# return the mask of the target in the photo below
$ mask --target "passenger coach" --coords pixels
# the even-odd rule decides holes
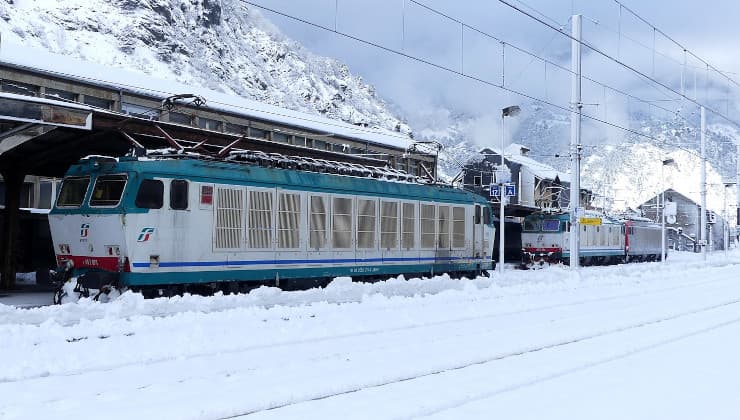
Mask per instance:
[[[440,185],[427,185],[411,181],[411,177],[398,171],[307,159],[269,156],[257,153],[233,153],[225,161],[193,156],[171,155],[113,158],[89,157],[69,169],[49,218],[58,263],[72,270],[82,287],[97,289],[107,284],[151,291],[176,286],[199,284],[239,286],[263,282],[278,284],[285,279],[325,281],[337,276],[374,277],[399,275],[432,275],[445,272],[477,274],[492,268],[491,248],[494,231],[490,209],[484,198],[462,190]]]

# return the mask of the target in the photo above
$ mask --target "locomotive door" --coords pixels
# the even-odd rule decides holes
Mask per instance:
[[[482,207],[476,204],[474,209],[473,226],[473,256],[477,258],[483,257],[484,253],[483,247],[484,241],[484,223],[482,211]]]

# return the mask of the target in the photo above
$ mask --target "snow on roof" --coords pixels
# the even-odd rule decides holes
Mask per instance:
[[[182,84],[175,81],[160,79],[147,75],[53,53],[4,42],[0,51],[0,63],[44,72],[65,78],[124,91],[125,92],[163,99],[176,94],[191,93],[204,97],[207,101],[206,108],[274,122],[318,132],[322,134],[329,134],[406,149],[413,141],[403,134],[385,130],[357,126],[324,117],[278,107],[242,97],[235,96],[196,86]]]
[[[565,173],[557,171],[556,169],[548,165],[521,154],[522,147],[529,150],[527,147],[516,143],[512,143],[504,149],[504,153],[505,159],[519,164],[526,167],[532,171],[535,176],[545,179],[554,179],[558,176],[561,181],[566,181],[569,179],[569,175]],[[496,153],[500,152],[496,149],[492,149]]]
[[[83,104],[61,100],[50,99],[46,98],[33,97],[26,95],[22,95],[5,92],[0,92],[0,97],[23,100],[23,101],[55,105],[63,106],[68,108],[88,111],[92,111],[92,107]]]

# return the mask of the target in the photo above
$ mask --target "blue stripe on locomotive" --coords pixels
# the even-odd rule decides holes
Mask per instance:
[[[220,270],[185,272],[141,273],[121,273],[122,284],[133,286],[146,286],[189,283],[187,284],[207,283],[232,279],[240,281],[273,281],[278,277],[285,280],[296,279],[345,277],[355,277],[359,275],[383,276],[393,276],[401,274],[418,274],[428,275],[432,272],[439,273],[459,271],[464,272],[469,272],[492,269],[492,261],[483,262],[390,265],[364,265],[305,267],[287,269],[282,268],[251,270],[237,270],[225,272]],[[228,273],[228,277],[223,276]]]

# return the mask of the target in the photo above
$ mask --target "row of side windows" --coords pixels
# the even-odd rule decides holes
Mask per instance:
[[[301,201],[306,198],[308,247],[312,249],[352,249],[355,245],[358,250],[387,249],[412,249],[417,247],[417,222],[420,230],[421,249],[444,248],[465,248],[466,207],[420,203],[419,207],[414,203],[377,199],[317,195],[280,192],[275,196],[271,190],[250,189],[245,196],[243,190],[218,187],[215,206],[214,247],[218,249],[238,249],[244,241],[249,249],[268,249],[273,247],[273,233],[277,235],[276,244],[279,249],[296,249],[300,248],[301,222]],[[277,209],[273,208],[273,197],[277,197]],[[273,209],[275,215],[277,220],[273,221]]]
[[[135,201],[135,205],[140,208],[157,209],[162,209],[164,202],[164,181],[153,179],[144,179],[139,187]],[[175,179],[170,181],[170,209],[175,210],[188,210],[188,181]]]

